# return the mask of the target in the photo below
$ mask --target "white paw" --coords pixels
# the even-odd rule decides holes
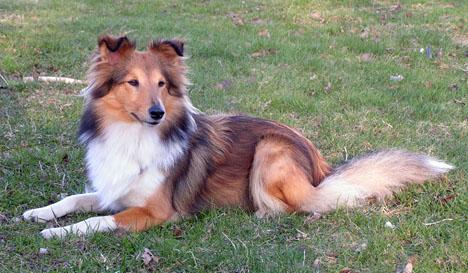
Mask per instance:
[[[117,226],[113,217],[114,216],[100,216],[96,217],[93,217],[83,221],[70,225],[62,227],[45,229],[39,234],[46,239],[57,238],[61,239],[65,237],[69,234],[75,234],[73,235],[83,236],[91,234],[97,232],[104,232],[116,230]]]
[[[45,207],[41,208],[33,209],[27,211],[23,213],[23,219],[29,221],[38,222],[43,223],[51,220],[55,218],[55,215],[50,207]]]
[[[40,233],[41,236],[46,239],[51,239],[55,237],[56,238],[62,239],[63,238],[69,233],[66,229],[60,227],[58,228],[51,228],[42,230]]]
[[[255,211],[255,216],[260,219],[266,218],[268,217],[268,213],[262,210],[259,210]]]

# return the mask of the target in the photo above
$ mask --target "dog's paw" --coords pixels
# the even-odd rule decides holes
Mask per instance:
[[[27,211],[23,213],[23,219],[28,221],[44,223],[51,220],[55,218],[55,216],[51,208],[49,207],[45,207],[41,208],[33,209]]]
[[[255,210],[255,215],[258,219],[262,219],[267,218],[273,214],[267,212],[263,210],[257,210],[256,212]]]
[[[68,233],[69,232],[65,229],[61,227],[57,227],[59,228],[53,228],[45,229],[40,232],[40,234],[43,238],[48,239],[56,238],[61,239],[65,237]]]

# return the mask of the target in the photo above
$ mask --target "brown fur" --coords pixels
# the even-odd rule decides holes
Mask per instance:
[[[239,206],[251,209],[257,209],[254,200],[252,200],[249,183],[252,171],[252,164],[256,153],[255,148],[259,142],[266,142],[262,139],[276,139],[284,145],[291,155],[293,162],[305,175],[307,183],[318,185],[330,170],[325,161],[310,143],[299,135],[294,133],[288,128],[273,122],[245,116],[220,116],[208,118],[198,118],[200,130],[204,135],[194,137],[204,138],[203,144],[192,145],[191,153],[188,157],[192,165],[186,164],[179,168],[184,171],[190,171],[185,176],[177,171],[169,180],[175,185],[173,201],[177,209],[187,214],[194,213],[211,206]]]
[[[310,193],[313,186],[308,175],[300,165],[297,159],[297,153],[294,152],[295,147],[281,139],[268,138],[257,145],[253,167],[253,174],[250,181],[252,192],[257,209],[257,215],[261,216],[284,212],[292,212],[301,210],[301,204],[310,199],[311,197]]]
[[[190,215],[211,207],[236,206],[255,211],[261,216],[285,212],[301,212],[326,211],[337,207],[343,192],[338,189],[320,183],[331,173],[331,168],[313,144],[293,129],[275,122],[246,116],[208,116],[194,112],[184,91],[188,82],[185,76],[187,70],[183,58],[183,42],[176,40],[160,40],[152,42],[145,52],[136,51],[134,44],[125,37],[117,38],[105,35],[99,39],[99,49],[89,73],[92,93],[82,124],[83,130],[103,128],[114,122],[143,122],[148,119],[148,108],[159,100],[164,105],[166,112],[165,120],[155,130],[165,142],[176,141],[185,143],[187,147],[182,156],[167,173],[166,182],[146,202],[146,206],[129,208],[115,215],[115,219],[119,226],[138,231],[163,222],[176,219],[180,216]],[[419,182],[436,175],[435,171],[425,176],[421,172],[432,172],[426,159],[416,159],[406,155],[397,155],[375,167],[376,157],[360,162],[342,171],[347,175],[334,174],[330,177],[340,177],[339,183],[347,183],[347,178],[357,185],[351,191],[362,188],[358,184],[377,178],[391,183],[380,182],[381,188],[372,187],[371,183],[365,182],[369,191],[350,196],[355,200],[373,195],[387,195],[389,188],[403,182],[401,177],[392,178],[395,170],[385,171],[386,164],[393,164],[400,167],[405,158],[409,175],[402,179]],[[137,89],[129,83],[134,79],[138,79],[139,85]],[[99,120],[97,125],[86,120],[87,112],[91,121]],[[161,82],[167,83],[162,87],[157,85]]]
[[[154,193],[149,199],[144,207],[135,207],[127,209],[114,215],[115,219],[119,226],[132,231],[142,231],[154,225],[162,224],[167,221],[176,219],[176,212],[172,206],[170,196],[170,189],[167,184]]]

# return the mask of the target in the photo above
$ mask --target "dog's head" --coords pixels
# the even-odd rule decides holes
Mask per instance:
[[[136,50],[135,42],[130,40],[125,36],[117,37],[105,35],[98,38],[98,49],[94,57],[88,74],[89,86],[87,95],[99,110],[100,118],[105,122],[112,122],[116,121],[140,123],[146,126],[157,126],[167,120],[176,119],[184,105],[187,80],[185,76],[186,72],[186,67],[184,63],[183,52],[184,43],[179,40],[156,40],[151,42],[145,51]]]

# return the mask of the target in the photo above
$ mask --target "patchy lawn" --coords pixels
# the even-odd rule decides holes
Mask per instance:
[[[415,272],[465,272],[468,261],[467,187],[468,121],[468,38],[467,23],[468,5],[460,1],[173,1],[0,1],[0,72],[9,82],[8,88],[0,89],[0,175],[0,272],[58,271],[111,272],[144,271],[180,272],[400,272],[410,261]],[[38,234],[46,225],[20,221],[19,217],[24,210],[58,201],[63,195],[83,192],[85,180],[82,150],[75,137],[83,100],[79,95],[81,85],[22,83],[22,76],[63,76],[84,79],[88,57],[95,47],[97,35],[108,32],[129,34],[143,47],[149,39],[160,37],[186,37],[192,85],[190,91],[194,104],[207,113],[240,112],[280,121],[297,128],[315,143],[333,164],[372,150],[395,147],[432,154],[457,166],[445,179],[411,188],[385,203],[358,210],[333,212],[315,221],[303,215],[289,215],[262,221],[240,210],[220,210],[208,211],[189,220],[153,228],[145,233],[98,234],[87,238],[71,237],[66,240],[43,240]],[[93,214],[79,214],[66,217],[51,225],[62,225],[87,218]],[[385,227],[386,222],[392,223],[394,228]]]

